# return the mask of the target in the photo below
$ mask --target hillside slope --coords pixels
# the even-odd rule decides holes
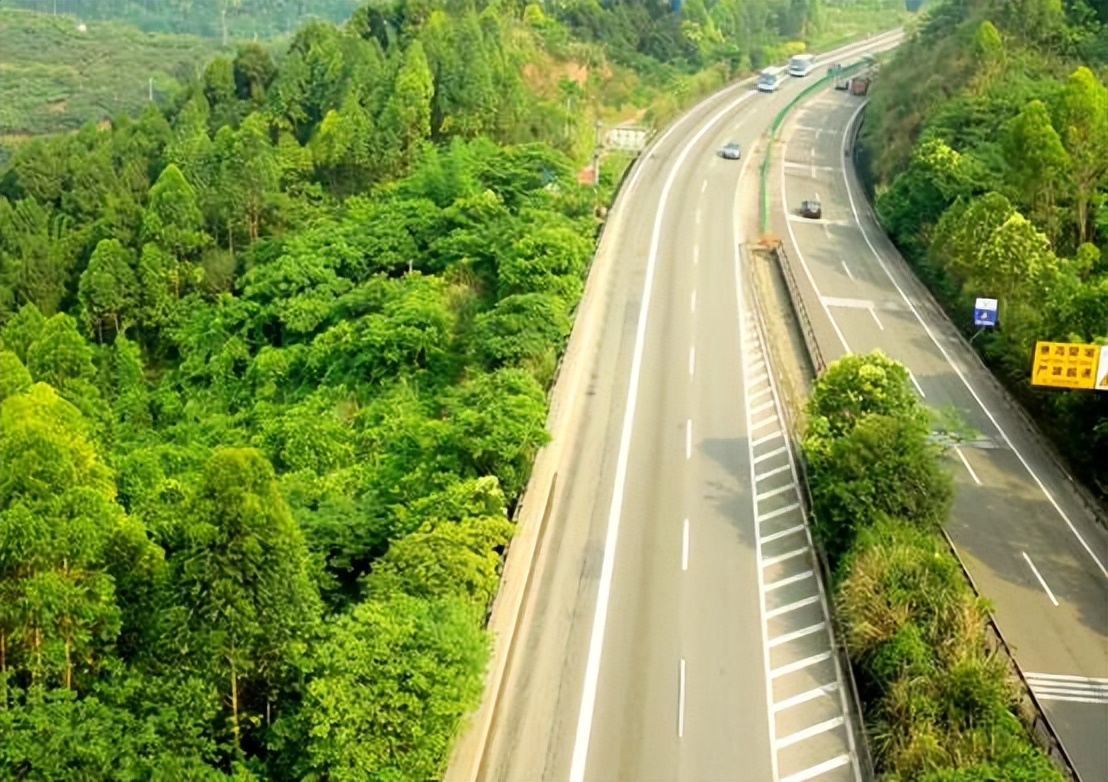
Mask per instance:
[[[1083,479],[1108,495],[1108,393],[1043,389],[1029,385],[1034,341],[1105,342],[1108,338],[1108,19],[1103,4],[1071,3],[1066,12],[1049,0],[997,4],[980,0],[960,0],[943,3],[881,73],[866,113],[863,142],[872,170],[880,219],[911,263],[969,335],[973,333],[972,305],[976,296],[1000,298],[1000,325],[973,340],[994,372],[1010,387],[1049,433]]]

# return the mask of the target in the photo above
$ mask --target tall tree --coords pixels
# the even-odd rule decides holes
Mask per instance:
[[[218,449],[206,463],[186,531],[187,545],[174,560],[178,597],[188,612],[190,634],[196,639],[204,656],[212,655],[210,666],[222,686],[230,711],[230,730],[238,748],[244,732],[263,707],[266,719],[295,658],[303,653],[306,634],[319,616],[318,596],[308,576],[307,554],[302,536],[278,490],[272,467],[255,449]]]
[[[1060,228],[1055,209],[1058,197],[1069,175],[1070,158],[1052,124],[1045,105],[1039,100],[1033,100],[1008,124],[1004,140],[1004,154],[1009,166],[1009,176],[1022,200],[1030,209],[1031,215],[1046,232],[1052,242],[1057,240]]]
[[[1108,87],[1098,80],[1088,68],[1082,66],[1069,75],[1058,111],[1058,125],[1064,147],[1069,157],[1075,204],[1078,243],[1086,242],[1090,235],[1090,204],[1095,196],[1098,188],[1106,184],[1105,178],[1108,172]]]
[[[127,328],[134,316],[137,296],[137,282],[133,267],[133,254],[116,239],[103,239],[98,244],[91,257],[87,268],[80,276],[78,295],[87,325],[100,342],[104,342],[106,328],[110,340]]]

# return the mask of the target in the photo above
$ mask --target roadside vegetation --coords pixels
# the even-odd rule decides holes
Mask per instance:
[[[1102,343],[1108,340],[1108,12],[1103,3],[1061,3],[1037,0],[1001,4],[969,0],[936,5],[914,39],[900,47],[873,87],[862,138],[871,163],[879,217],[910,263],[968,335],[974,331],[972,310],[975,297],[999,298],[999,327],[975,337],[974,344],[996,375],[1010,388],[1052,438],[1082,479],[1108,497],[1108,392],[1031,388],[1030,373],[1035,340]]]
[[[905,368],[877,351],[868,355],[848,355],[833,363],[814,385],[803,444],[813,502],[814,530],[829,559],[833,572],[833,594],[846,648],[858,683],[876,769],[881,779],[926,782],[1001,780],[1009,782],[1049,782],[1063,777],[1034,743],[1017,714],[1018,690],[1002,659],[988,652],[985,635],[989,605],[975,594],[941,533],[951,505],[953,482],[940,446],[930,438],[933,414],[918,401]]]
[[[712,35],[737,41],[737,66],[816,22],[794,16],[804,4],[767,0],[757,21],[738,16],[735,3],[687,3],[683,13],[641,5],[394,2],[361,6],[341,29],[323,21],[301,26],[277,61],[258,43],[212,60],[165,105],[20,145],[0,172],[0,723],[0,777],[13,780],[126,779],[264,779],[409,780],[438,778],[464,714],[478,702],[489,644],[483,624],[533,457],[545,441],[546,393],[583,287],[602,204],[613,194],[607,171],[598,191],[577,185],[576,169],[592,149],[590,119],[603,112],[647,111],[666,86],[685,82],[687,100],[712,81],[696,82],[705,62],[689,60],[670,73],[659,39],[693,52],[698,9],[732,17]],[[587,39],[572,14],[583,9],[601,26]]]

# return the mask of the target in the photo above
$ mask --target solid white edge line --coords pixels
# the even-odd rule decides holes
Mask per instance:
[[[755,94],[748,91],[723,106],[687,141],[664,184],[656,212],[646,270],[631,366],[611,503],[609,512],[601,571],[591,633],[569,777],[570,782],[584,782],[598,683],[619,531],[635,410],[644,349],[645,336],[660,242],[661,226],[672,187],[677,175],[694,146],[726,115]],[[672,125],[654,147],[660,146],[666,137],[683,124],[678,122]],[[629,187],[633,187],[642,168],[638,166]]]
[[[689,521],[686,517],[683,524],[682,547],[682,570],[686,572],[688,568],[689,548]]]
[[[686,669],[686,661],[681,657],[679,669],[679,693],[678,722],[678,737],[682,738],[684,733],[685,713],[685,695],[686,689],[685,685]]]
[[[1055,607],[1059,607],[1059,603],[1031,559],[1026,552],[1021,552],[1028,565]]]
[[[912,371],[905,366],[910,379],[919,394],[922,398],[926,398],[926,395],[920,384]]]
[[[1036,694],[1040,693],[1058,695],[1077,695],[1089,697],[1108,697],[1108,689],[1103,686],[1075,684],[1077,683],[1050,685],[1039,683],[1032,686]]]
[[[843,174],[852,213],[865,241],[884,272],[948,364],[954,371],[974,399],[1040,489],[1105,577],[1108,578],[1108,569],[1100,560],[1021,453],[1014,444],[947,351],[941,344],[892,274],[870,239],[856,207],[848,174],[844,166]],[[858,114],[865,108],[865,101],[856,110],[848,123],[843,135],[843,149],[845,149],[847,136]]]
[[[815,282],[796,237],[790,220],[786,219],[785,223],[794,248],[806,276],[822,307],[843,347],[844,353],[850,353],[851,350],[842,332],[834,318],[827,304],[819,294],[819,289]],[[782,204],[787,219],[790,214],[788,205],[786,189],[785,166],[780,166],[780,172]],[[787,143],[782,139],[778,142],[781,146],[781,155],[783,160]]]
[[[956,447],[953,449],[957,454],[972,478],[978,486],[982,485],[982,483],[975,472],[960,448]]]

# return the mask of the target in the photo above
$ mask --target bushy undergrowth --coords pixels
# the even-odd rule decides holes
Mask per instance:
[[[831,558],[834,574],[834,600],[847,650],[858,680],[868,732],[878,772],[887,780],[950,782],[965,780],[1062,780],[1061,775],[1036,746],[1014,710],[1018,693],[1003,661],[988,650],[985,634],[989,605],[976,595],[939,532],[950,508],[952,481],[938,447],[929,440],[931,414],[913,395],[905,368],[877,352],[865,356],[849,355],[832,364],[817,382],[808,410],[810,424],[803,444],[813,493],[816,534]]]

